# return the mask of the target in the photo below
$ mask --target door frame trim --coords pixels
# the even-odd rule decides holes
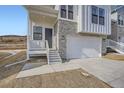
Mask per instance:
[[[52,27],[53,28],[49,27],[44,27],[44,40],[45,38],[45,28],[52,29],[52,48],[49,49],[52,49],[54,48],[54,28]]]

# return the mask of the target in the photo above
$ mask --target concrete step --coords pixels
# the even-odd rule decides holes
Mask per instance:
[[[59,56],[59,54],[49,54],[50,58],[51,57]]]
[[[59,58],[49,58],[49,60],[62,60]]]
[[[61,59],[50,59],[50,61],[61,61]]]
[[[60,57],[58,56],[54,57],[49,57],[50,59],[54,58],[55,59],[60,59]]]
[[[48,61],[51,63],[61,63],[61,61]]]
[[[57,55],[57,52],[49,52],[49,54],[55,54],[56,53]]]
[[[60,56],[57,50],[50,50],[49,53],[49,60],[50,64],[53,63],[61,63],[62,61]]]
[[[49,55],[49,57],[58,57],[60,55]]]

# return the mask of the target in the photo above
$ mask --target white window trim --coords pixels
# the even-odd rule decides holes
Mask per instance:
[[[75,13],[75,8],[73,4],[73,19],[68,19],[68,5],[64,5],[66,6],[66,18],[62,18],[61,15],[61,4],[59,7],[59,15],[58,19],[66,20],[69,21],[73,22],[77,22],[75,16],[76,18]]]
[[[59,19],[72,22],[78,22],[75,20],[68,19],[66,18],[60,18],[62,17],[58,18]]]
[[[92,20],[92,5],[91,7],[91,23],[96,25],[105,26],[105,18],[106,12],[103,13],[105,13],[104,16],[104,25],[99,24],[99,7],[95,6],[98,8],[98,24],[93,23]],[[101,8],[105,10],[104,11],[106,10],[103,8]]]
[[[33,24],[32,27],[32,40],[34,40],[34,32],[33,27],[36,26],[42,27],[42,39],[40,40],[43,40],[43,36],[44,30],[43,26],[42,26],[38,24]]]

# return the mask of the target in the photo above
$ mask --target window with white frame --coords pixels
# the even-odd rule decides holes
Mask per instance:
[[[91,7],[92,9],[92,23],[102,25],[106,24],[105,23],[105,10],[101,8],[95,7],[97,6],[93,6]]]
[[[73,5],[68,5],[68,19],[73,19]]]
[[[105,13],[104,9],[100,8],[99,9],[99,23],[100,25],[104,25],[104,19]]]
[[[33,40],[42,40],[42,27],[40,26],[33,26]]]
[[[119,14],[118,16],[118,25],[124,25],[123,20],[123,19]]]
[[[65,5],[61,5],[60,12],[61,19],[62,18],[64,18],[73,20],[74,18],[73,19],[74,13],[74,9],[73,5],[67,5],[69,6]]]
[[[66,5],[61,5],[61,16],[62,18],[66,18]]]
[[[97,24],[98,24],[98,7],[94,6],[92,6],[92,23]]]

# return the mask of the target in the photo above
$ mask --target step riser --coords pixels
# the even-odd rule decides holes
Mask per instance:
[[[53,59],[61,59],[58,57],[56,58],[48,58],[52,60]]]
[[[53,64],[54,63],[61,63],[62,62],[61,58],[59,54],[56,50],[50,50],[49,53],[49,62]]]
[[[56,62],[62,62],[60,61],[48,61],[53,63]]]
[[[57,61],[55,62],[59,61],[60,62],[62,60],[49,60],[52,61]]]

